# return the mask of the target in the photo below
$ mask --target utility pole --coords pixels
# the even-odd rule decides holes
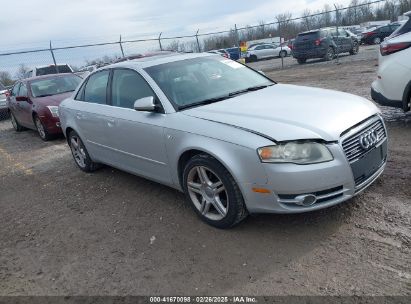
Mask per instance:
[[[50,50],[54,64],[57,75],[59,72],[59,71],[56,61],[52,46],[51,39],[50,42]]]

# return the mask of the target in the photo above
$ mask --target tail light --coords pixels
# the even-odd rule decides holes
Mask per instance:
[[[6,97],[9,97],[10,95],[10,91],[6,91],[5,94]]]
[[[411,47],[411,42],[407,42],[391,43],[386,42],[380,45],[380,52],[382,56],[390,55],[391,54],[401,51],[410,47]]]
[[[316,39],[314,43],[316,46],[319,46],[324,39],[324,38],[320,39]]]

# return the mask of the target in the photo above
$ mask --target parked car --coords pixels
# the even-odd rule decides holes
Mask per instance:
[[[233,47],[231,48],[227,48],[226,50],[229,54],[230,55],[230,59],[235,60],[237,60],[241,58],[241,51],[239,47]]]
[[[7,99],[7,104],[14,129],[19,132],[27,128],[37,130],[41,138],[46,141],[50,139],[57,134],[61,134],[58,106],[62,100],[70,96],[81,81],[81,77],[71,74],[64,74],[48,75],[24,79],[16,83],[12,89],[10,95]]]
[[[293,57],[301,64],[305,63],[307,59],[322,58],[328,61],[333,59],[337,53],[349,53],[353,55],[357,54],[359,50],[359,42],[355,35],[354,36],[347,32],[346,30],[334,28],[326,28],[304,32],[297,35],[293,45]]]
[[[230,59],[230,54],[227,50],[223,49],[218,49],[220,50],[211,50],[206,53],[217,54],[226,58]]]
[[[7,111],[7,106],[6,102],[7,96],[8,91],[4,85],[0,82],[0,118],[3,117],[4,114],[3,113]]]
[[[73,70],[70,65],[66,64],[62,64],[56,65],[52,64],[54,65],[42,66],[36,67],[32,69],[25,73],[25,78],[29,78],[39,76],[62,73],[73,73]]]
[[[378,78],[372,83],[371,94],[373,100],[382,105],[401,108],[405,111],[410,111],[411,103],[411,17],[398,31],[395,35],[383,42],[380,46],[380,50],[378,72]],[[408,12],[408,16],[411,16],[411,12]]]
[[[387,37],[391,35],[394,31],[400,27],[401,23],[397,22],[378,27],[374,27],[362,33],[361,43],[366,44],[379,44]]]
[[[277,57],[285,57],[291,54],[291,51],[289,47],[285,45],[282,46],[273,44],[263,44],[259,45],[256,45],[252,47],[249,48],[246,53],[245,56],[246,61],[251,62],[256,61],[262,59]]]
[[[126,56],[118,59],[113,62],[116,63],[133,60],[138,59],[155,56],[168,55],[173,54],[177,54],[176,52],[170,51],[158,51],[154,52],[150,52],[141,54],[135,54]]]
[[[279,84],[242,64],[219,56],[203,53],[153,57],[107,66],[89,75],[72,96],[63,101],[59,108],[61,124],[76,163],[81,170],[89,172],[98,168],[99,164],[106,164],[184,191],[195,211],[206,223],[221,228],[231,227],[246,217],[248,213],[294,213],[311,211],[331,206],[347,200],[364,190],[381,174],[386,164],[387,146],[386,130],[378,109],[371,101],[345,93],[321,89]]]
[[[390,35],[387,39],[393,38],[400,35],[407,33],[411,31],[411,11],[407,12],[403,15],[408,19],[403,21],[401,26]]]

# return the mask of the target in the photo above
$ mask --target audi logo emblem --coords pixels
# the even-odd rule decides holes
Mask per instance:
[[[378,134],[374,129],[371,129],[360,136],[359,141],[360,146],[364,149],[367,150],[375,146],[377,143],[379,139]]]

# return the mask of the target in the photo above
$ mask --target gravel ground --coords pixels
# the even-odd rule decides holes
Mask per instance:
[[[108,167],[91,174],[85,174],[76,168],[63,138],[44,144],[33,131],[14,132],[9,121],[0,122],[0,295],[201,295],[411,295],[410,247],[411,243],[411,163],[411,116],[396,110],[384,108],[383,113],[388,120],[389,142],[389,159],[387,168],[380,179],[359,196],[338,206],[311,213],[295,215],[267,215],[253,216],[234,229],[223,231],[212,228],[198,220],[181,193],[166,187]],[[369,88],[376,71],[376,48],[368,47],[362,49],[359,55],[340,58],[340,64],[318,62],[301,66],[296,65],[291,58],[287,58],[287,69],[279,70],[278,60],[269,60],[251,64],[256,68],[265,70],[269,76],[280,82],[317,86],[351,92],[369,98]]]

